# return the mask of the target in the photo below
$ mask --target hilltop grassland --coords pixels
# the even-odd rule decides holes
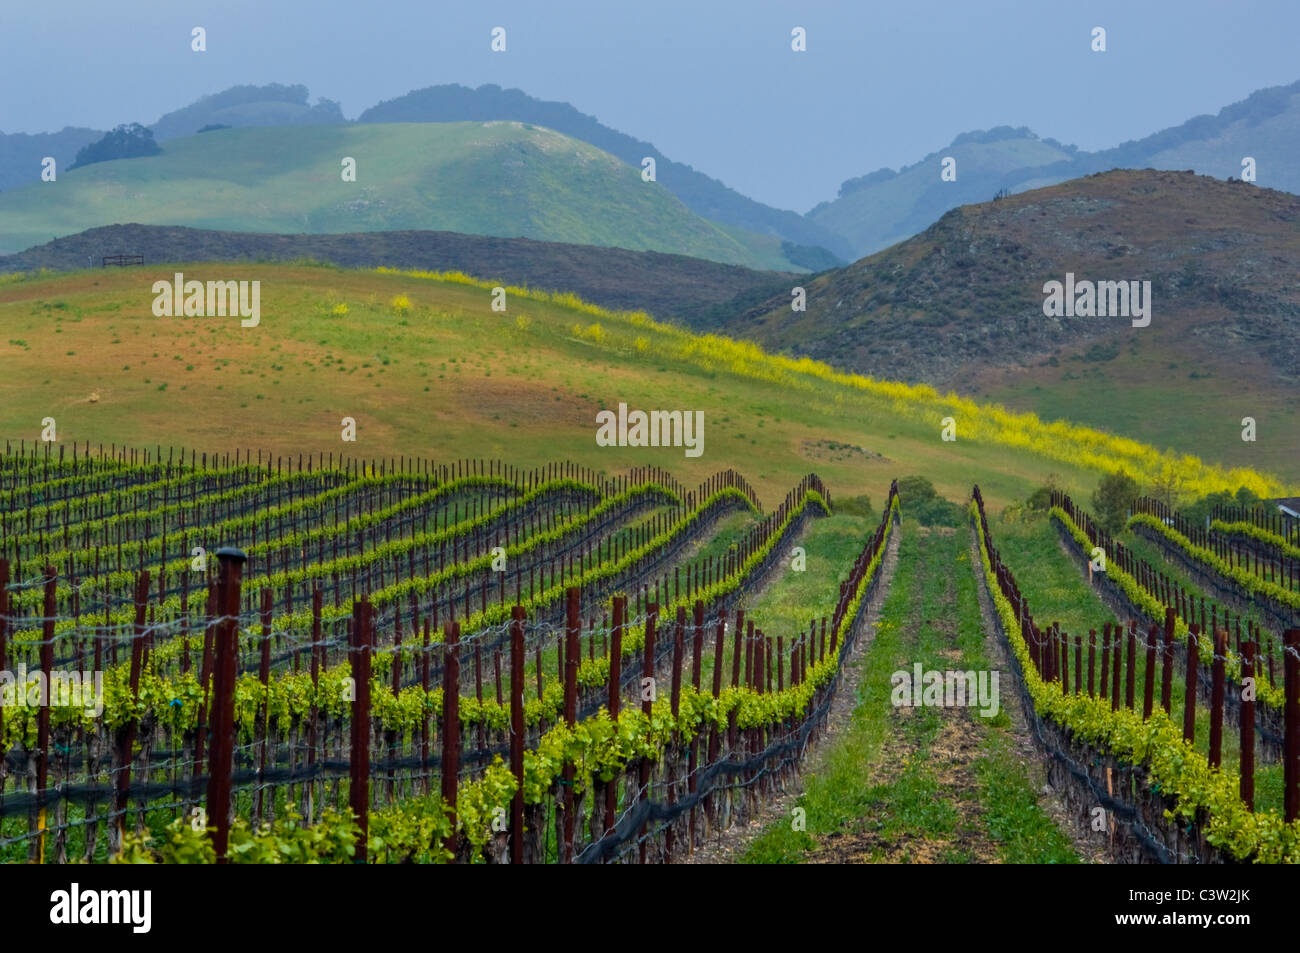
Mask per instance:
[[[0,281],[0,356],[7,371],[0,385],[0,431],[10,440],[38,438],[43,417],[56,417],[59,441],[176,445],[216,451],[243,445],[285,454],[332,452],[356,456],[501,457],[527,464],[564,458],[610,472],[648,463],[663,466],[690,482],[729,465],[742,471],[770,502],[811,469],[838,495],[870,494],[896,476],[923,472],[948,497],[962,500],[977,481],[992,504],[1022,498],[1051,473],[1075,495],[1090,492],[1102,472],[1123,468],[1143,483],[1175,473],[1194,494],[1246,486],[1264,496],[1288,490],[1280,479],[1248,469],[1229,470],[1128,439],[915,386],[842,373],[816,361],[769,354],[751,343],[685,331],[636,312],[611,312],[567,295],[505,287],[506,311],[492,311],[493,285],[457,273],[353,271],[315,264],[265,265],[205,263],[65,274],[9,276]],[[687,457],[681,447],[600,447],[595,440],[597,412],[623,402],[633,409],[700,410],[705,420],[703,456]],[[261,323],[249,329],[232,317],[154,317],[152,285],[178,271],[188,279],[261,281]],[[345,415],[357,421],[356,443],[339,439]],[[943,419],[952,417],[956,440],[942,440]]]
[[[166,141],[162,154],[59,170],[56,182],[39,182],[0,193],[0,252],[14,252],[92,227],[129,223],[277,233],[336,233],[420,229],[660,251],[762,269],[795,270],[777,238],[726,227],[695,215],[661,184],[643,182],[639,170],[594,147],[548,129],[517,122],[462,122],[256,127],[217,130]],[[355,161],[355,182],[343,179],[345,157]]]

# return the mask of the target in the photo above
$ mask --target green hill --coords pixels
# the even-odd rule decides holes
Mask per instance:
[[[692,334],[637,314],[607,312],[568,296],[508,291],[506,312],[493,312],[490,283],[319,266],[207,262],[0,278],[0,437],[14,441],[37,439],[45,416],[56,418],[58,441],[195,447],[202,451],[254,446],[277,453],[342,452],[352,456],[500,457],[523,466],[564,458],[613,473],[637,465],[660,465],[690,482],[727,467],[740,468],[770,502],[811,469],[829,481],[837,498],[867,492],[879,503],[880,488],[896,476],[922,472],[954,500],[977,481],[992,504],[1023,498],[1053,472],[1070,492],[1086,496],[1103,472],[1122,466],[1145,485],[1168,464],[1184,477],[1190,493],[1249,483],[1261,494],[1280,496],[1289,485],[1246,471],[1228,473],[1136,443],[1034,419],[921,388],[835,373],[825,366],[766,354],[750,343]],[[260,281],[260,322],[253,329],[230,317],[156,317],[150,285],[176,271],[195,281]],[[601,446],[595,439],[597,412],[622,404],[634,409],[692,410],[704,413],[702,456],[687,456],[682,447]],[[959,440],[941,440],[940,420],[955,417]],[[339,440],[344,415],[357,421],[357,441]],[[1177,450],[1197,450],[1196,442],[1177,442]]]
[[[814,270],[848,262],[852,257],[852,248],[842,235],[794,212],[773,208],[739,193],[689,165],[671,160],[651,144],[613,129],[566,103],[540,100],[517,89],[504,89],[492,83],[473,89],[456,84],[446,84],[413,91],[365,110],[358,118],[357,123],[434,122],[512,120],[541,125],[596,146],[638,168],[644,157],[655,157],[657,180],[676,195],[689,209],[707,219],[760,234],[776,236],[790,243],[829,250],[825,265],[809,265]]]
[[[161,156],[109,162],[61,173],[56,183],[38,183],[0,195],[0,252],[14,252],[92,227],[123,223],[189,226],[221,230],[287,233],[331,233],[401,229],[437,230],[660,251],[767,270],[806,270],[787,258],[780,239],[723,227],[694,215],[662,185],[643,182],[639,171],[592,146],[545,129],[512,122],[337,126],[339,125],[223,129],[167,141]],[[357,160],[357,182],[343,182],[340,173],[344,156]]]

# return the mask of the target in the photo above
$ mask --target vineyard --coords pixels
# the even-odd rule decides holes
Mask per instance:
[[[652,863],[685,860],[707,841],[766,817],[765,806],[792,785],[825,729],[848,659],[869,629],[864,623],[909,504],[892,485],[878,521],[837,567],[837,591],[823,587],[805,627],[782,612],[749,610],[791,567],[810,522],[832,513],[830,490],[810,473],[768,514],[740,473],[721,471],[692,489],[648,467],[614,478],[567,462],[529,470],[496,462],[306,458],[9,445],[0,464],[0,701],[0,858],[36,862]],[[1035,546],[1052,526],[1092,627],[1072,633],[1034,619],[1063,607],[1041,558],[1013,570],[997,549],[978,486],[969,511],[986,592],[1032,737],[1081,827],[1098,807],[1106,814],[1108,851],[1119,860],[1293,862],[1300,858],[1300,630],[1294,627],[1294,536],[1258,514],[1221,511],[1204,531],[1147,499],[1134,506],[1127,543],[1110,536],[1059,490]]]
[[[838,598],[804,630],[767,634],[744,616],[743,600],[779,563],[803,523],[829,511],[829,493],[816,476],[807,476],[766,516],[741,475],[727,470],[689,490],[655,469],[611,479],[568,463],[527,471],[494,462],[353,461],[205,455],[47,447],[7,449],[1,473],[0,669],[20,673],[0,713],[5,758],[0,776],[0,857],[32,861],[358,859],[376,862],[671,860],[708,825],[727,827],[790,773],[816,731],[896,515],[896,497],[844,576]],[[76,677],[42,684],[24,673],[67,673]]]

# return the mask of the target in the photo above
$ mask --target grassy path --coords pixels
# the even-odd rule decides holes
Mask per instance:
[[[850,721],[805,778],[804,793],[795,803],[806,812],[804,831],[788,817],[774,823],[750,845],[742,859],[749,862],[1052,863],[1078,862],[1070,842],[1040,805],[1041,768],[1024,750],[1005,709],[985,718],[978,707],[894,706],[894,672],[912,673],[918,662],[923,670],[991,672],[971,558],[970,529],[927,529],[910,522],[904,524],[897,568],[870,645],[855,664],[862,667],[857,706]],[[999,693],[1011,703],[1014,691],[1009,683]]]

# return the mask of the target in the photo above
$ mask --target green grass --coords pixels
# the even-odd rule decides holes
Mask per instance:
[[[1038,806],[1035,782],[1016,756],[1005,710],[988,719],[960,710],[953,731],[975,737],[979,754],[963,765],[970,785],[957,797],[932,759],[948,716],[936,708],[894,709],[890,675],[920,662],[925,668],[988,670],[982,623],[970,561],[967,530],[947,534],[925,531],[910,520],[904,523],[897,568],[872,644],[855,664],[863,667],[858,699],[850,724],[825,753],[821,772],[805,775],[805,788],[797,804],[806,811],[806,831],[794,830],[788,819],[773,823],[747,850],[741,860],[753,863],[798,863],[819,847],[838,844],[837,834],[860,837],[866,861],[889,861],[1062,863],[1076,860],[1066,838]],[[1008,684],[1000,695],[1011,697]]]
[[[312,265],[182,264],[8,280],[0,286],[0,350],[7,373],[0,383],[0,433],[12,441],[38,439],[42,417],[56,417],[59,441],[189,446],[211,451],[253,446],[284,454],[346,452],[349,456],[490,457],[525,466],[566,458],[611,474],[634,466],[661,465],[684,482],[695,482],[728,467],[739,469],[771,507],[810,470],[827,480],[833,499],[865,493],[879,500],[892,477],[921,472],[949,498],[963,499],[977,478],[991,506],[1023,498],[1055,471],[1067,491],[1086,498],[1099,474],[1056,443],[1005,446],[972,437],[944,443],[937,422],[948,402],[937,396],[915,406],[838,381],[799,372],[733,369],[706,340],[686,339],[642,321],[587,313],[565,305],[510,295],[504,315],[490,310],[490,291],[462,284]],[[180,270],[193,279],[260,280],[262,321],[254,330],[230,318],[157,318],[152,313],[152,283]],[[633,408],[697,409],[705,413],[704,455],[687,458],[681,448],[598,447],[594,415],[621,402]],[[851,444],[882,456],[842,458],[821,450],[828,444]],[[348,415],[357,420],[357,442],[340,442],[340,419]],[[398,315],[389,302],[408,297],[411,309]]]
[[[546,129],[509,122],[461,122],[232,128],[168,140],[161,155],[59,170],[58,180],[0,192],[0,253],[10,253],[94,227],[126,222],[289,234],[423,229],[663,251],[758,268],[799,271],[783,256],[779,240],[724,227],[695,215],[661,184],[642,182],[639,171],[594,147]],[[357,181],[342,181],[342,158],[356,159]]]

